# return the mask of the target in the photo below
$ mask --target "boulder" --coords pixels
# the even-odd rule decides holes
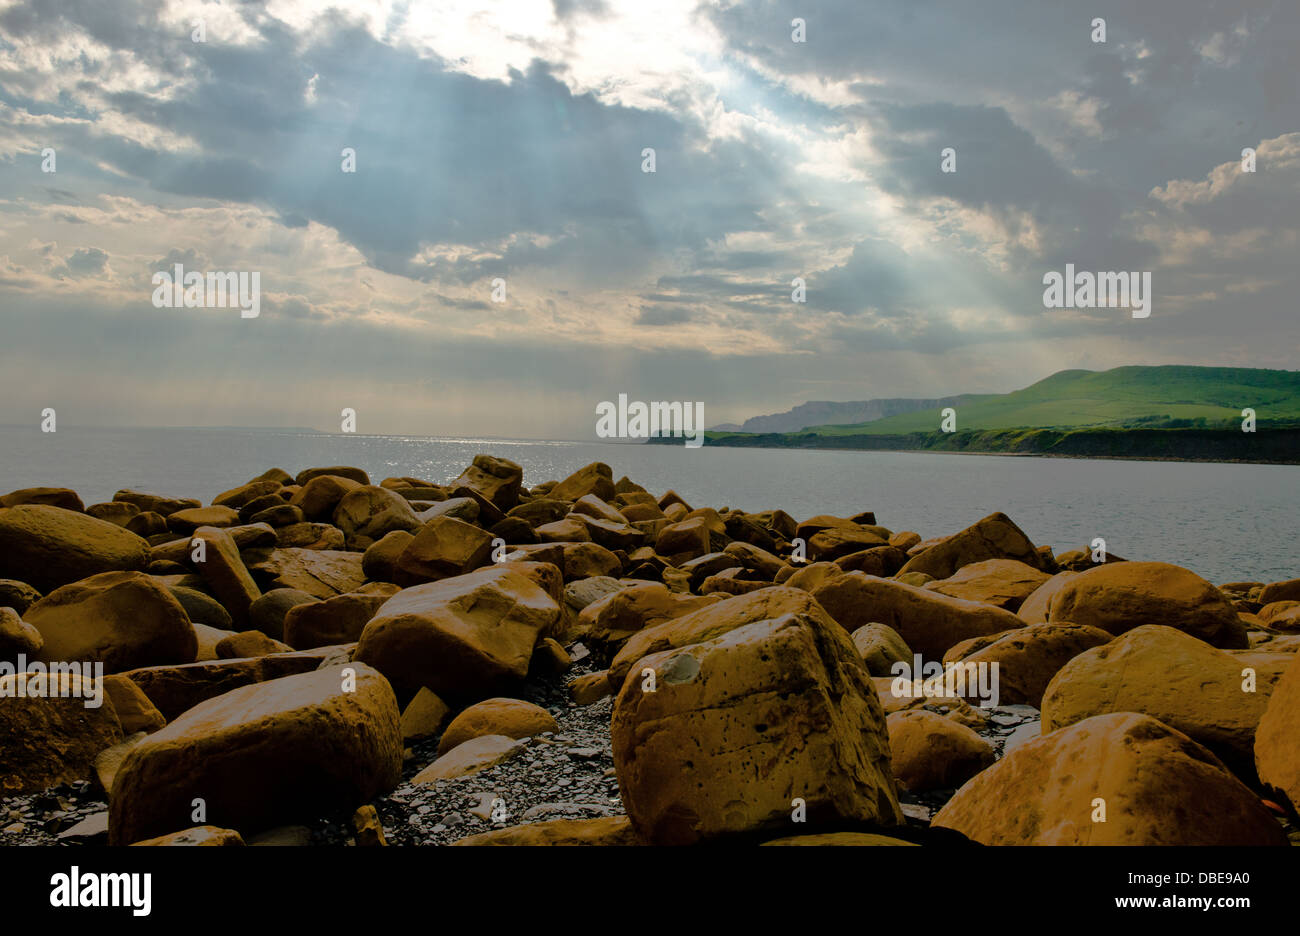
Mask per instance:
[[[20,615],[24,613],[28,608],[42,597],[39,591],[26,583],[12,579],[0,579],[0,607],[10,607]]]
[[[1052,601],[1063,587],[1079,573],[1068,571],[1062,571],[1054,575],[1033,591],[1020,606],[1016,613],[1026,624],[1043,624],[1047,623]]]
[[[369,475],[363,469],[347,466],[331,466],[305,469],[299,473],[293,481],[298,485],[304,487],[316,478],[323,476],[330,476],[349,480],[358,485],[370,485]]]
[[[251,625],[250,610],[252,603],[261,596],[261,592],[243,561],[235,540],[225,530],[204,526],[195,530],[190,542],[190,554],[191,563],[229,614],[235,629],[249,629]],[[200,553],[198,546],[199,541],[204,544]],[[201,556],[203,561],[194,561],[196,556]]]
[[[101,662],[108,673],[149,665],[194,661],[198,647],[195,632],[183,607],[169,591],[152,577],[140,572],[105,572],[55,590],[28,609],[24,620],[40,632],[44,644],[37,658],[42,662]]]
[[[347,492],[340,500],[333,514],[333,523],[343,532],[347,548],[364,550],[390,532],[397,531],[413,532],[420,529],[422,523],[406,499],[386,488],[375,486],[362,486]]]
[[[566,582],[575,579],[602,576],[612,576],[621,573],[623,564],[616,554],[604,547],[588,542],[564,543],[563,550],[563,572]]]
[[[300,522],[281,527],[275,530],[276,539],[275,545],[280,548],[297,548],[315,550],[342,550],[345,545],[345,540],[342,532],[330,524],[310,522]]]
[[[30,659],[35,658],[45,643],[39,630],[22,620],[20,616],[12,607],[0,607],[0,661],[11,662],[16,660],[19,655],[23,655]]]
[[[940,660],[950,647],[971,637],[997,633],[1022,626],[1023,622],[1010,612],[983,603],[965,600],[857,572],[850,572],[826,580],[811,593],[835,620],[850,632],[868,623],[883,623],[894,629],[913,650],[927,660]]]
[[[1261,590],[1258,600],[1263,605],[1282,600],[1300,600],[1300,578],[1266,584]]]
[[[284,618],[284,640],[292,649],[305,650],[328,645],[350,643],[358,641],[366,625],[388,599],[399,591],[395,585],[377,587],[367,586],[367,590],[349,593],[314,602],[296,604],[287,611]]]
[[[131,749],[117,774],[110,803],[110,843],[124,844],[159,835],[189,823],[195,796],[205,799],[208,820],[246,834],[343,809],[352,809],[397,785],[401,775],[402,750],[397,703],[388,681],[367,666],[356,664],[349,668],[331,668],[242,687],[196,706]],[[349,672],[356,685],[347,684]]]
[[[604,501],[612,500],[616,493],[613,480],[612,468],[602,462],[593,462],[577,471],[553,487],[548,494],[549,499],[575,501],[586,495],[592,494]]]
[[[166,517],[180,510],[200,507],[202,502],[194,498],[173,498],[147,492],[142,492],[130,489],[121,489],[114,495],[113,500],[133,504],[139,508],[142,513],[152,512]]]
[[[87,707],[93,692],[78,675],[24,672],[0,676],[0,774],[0,797],[44,790],[51,786],[94,778],[94,760],[100,752],[120,742],[124,735],[110,699],[104,698],[98,707]]]
[[[344,477],[326,474],[314,477],[302,486],[291,498],[288,503],[299,508],[308,521],[323,521],[331,519],[340,502],[347,493],[363,486],[358,482]]]
[[[658,534],[655,544],[655,552],[665,557],[674,564],[679,564],[683,561],[700,557],[710,553],[710,532],[706,518],[697,517],[665,526]]]
[[[202,825],[180,831],[135,842],[131,846],[167,846],[216,847],[244,846],[245,842],[237,831],[209,825]]]
[[[1156,624],[1174,627],[1217,647],[1228,649],[1247,648],[1246,629],[1238,619],[1236,611],[1224,595],[1208,582],[1186,569],[1165,563],[1128,561],[1100,566],[1079,574],[1064,584],[1050,605],[1049,622],[1065,621],[1095,626],[1118,636],[1137,626]]]
[[[132,518],[140,514],[140,509],[132,504],[114,501],[88,505],[85,510],[88,515],[125,528]]]
[[[193,623],[197,644],[197,650],[194,662],[214,660],[218,660],[217,646],[221,641],[228,637],[234,636],[237,632],[229,629],[221,629],[198,623]]]
[[[548,498],[536,498],[527,502],[520,504],[508,511],[508,517],[523,519],[534,528],[560,520],[568,514],[571,506],[569,502]]]
[[[880,547],[888,547],[887,536],[883,536],[876,530],[855,525],[849,526],[838,526],[820,530],[807,539],[807,558],[812,561],[834,561],[849,555]]]
[[[1023,531],[1004,514],[998,511],[986,517],[971,526],[912,557],[901,571],[906,572],[922,571],[938,579],[947,579],[965,565],[989,559],[1014,559],[1036,568],[1042,568],[1043,561],[1036,548]]]
[[[964,565],[950,577],[928,583],[923,587],[954,597],[983,602],[1015,613],[1027,598],[1050,580],[1050,576],[1020,561],[1011,559],[990,559]]]
[[[280,490],[282,486],[280,482],[268,479],[249,482],[234,489],[224,492],[213,499],[212,505],[229,507],[238,510],[253,501],[269,495],[276,495]]]
[[[470,466],[450,485],[453,489],[468,488],[502,512],[508,511],[517,506],[522,483],[523,471],[520,465],[508,460],[487,455],[476,455]]]
[[[144,539],[114,524],[79,513],[47,505],[32,504],[0,509],[0,577],[17,579],[44,593],[63,585],[105,572],[143,570],[150,561],[149,545]]]
[[[218,659],[237,659],[258,657],[276,653],[292,652],[295,648],[269,637],[260,631],[250,630],[232,634],[219,641],[214,648]]]
[[[483,735],[464,742],[441,756],[410,779],[410,784],[422,784],[468,776],[503,762],[518,753],[523,746],[524,742],[500,735]]]
[[[606,654],[612,654],[634,633],[714,603],[719,599],[675,594],[661,584],[650,583],[621,588],[590,604],[579,614],[576,635],[586,643]]]
[[[413,743],[432,737],[441,731],[451,713],[450,707],[434,693],[426,688],[421,688],[402,712],[400,725],[403,741],[407,743]]]
[[[842,571],[860,571],[868,574],[886,577],[894,575],[907,561],[906,554],[890,545],[872,547],[864,550],[843,555],[833,561]]]
[[[898,662],[905,662],[911,665],[914,653],[900,635],[891,627],[878,623],[869,623],[852,631],[851,639],[869,673],[874,676],[890,676],[893,665]]]
[[[886,719],[894,777],[909,791],[918,792],[936,789],[955,789],[995,762],[995,752],[991,744],[969,728],[952,719],[923,709],[915,708],[889,714]]]
[[[540,525],[535,528],[535,532],[540,542],[549,543],[588,542],[591,538],[586,524],[579,515],[569,515],[557,521]]]
[[[1292,660],[1281,680],[1275,685],[1264,714],[1256,728],[1254,757],[1260,782],[1288,802],[1293,812],[1300,812],[1300,744],[1296,743],[1300,735],[1300,661],[1292,655]]]
[[[295,606],[320,600],[310,594],[291,588],[278,588],[269,590],[252,603],[249,610],[250,626],[277,640],[284,640],[284,621],[289,611]]]
[[[20,505],[33,504],[47,505],[77,512],[83,512],[85,508],[81,498],[72,489],[55,487],[34,487],[13,491],[0,497],[0,508],[7,508]]]
[[[189,587],[178,585],[167,585],[168,591],[180,602],[192,623],[220,630],[230,630],[232,626],[232,619],[230,614],[221,603],[205,592]]]
[[[160,535],[169,532],[165,515],[150,511],[139,513],[129,519],[123,527],[130,532],[146,538]]]
[[[436,503],[419,512],[418,516],[422,523],[426,523],[438,517],[449,517],[469,523],[473,523],[479,519],[482,508],[479,501],[472,497],[462,496],[449,498]]]
[[[292,588],[321,599],[356,590],[366,581],[362,567],[362,553],[333,550],[300,548],[276,548],[254,556],[250,553],[247,564],[249,569],[265,590],[277,588]]]
[[[788,565],[785,561],[767,550],[748,542],[734,541],[726,546],[722,552],[739,562],[741,567],[763,580],[770,583]]]
[[[577,705],[582,706],[593,704],[611,695],[613,691],[609,680],[608,671],[598,671],[580,676],[568,683],[568,687],[570,699]]]
[[[1249,789],[1231,774],[1213,754],[1182,733],[1146,715],[1124,712],[1097,716],[1016,746],[994,765],[974,777],[932,818],[932,827],[952,829],[984,845],[1287,845],[1287,839],[1277,822]]]
[[[615,692],[621,689],[629,672],[636,666],[641,658],[657,652],[683,647],[702,642],[753,622],[773,619],[791,613],[816,616],[827,622],[831,620],[813,598],[806,592],[781,586],[772,586],[746,595],[716,601],[686,615],[640,630],[631,637],[611,662],[609,673],[610,684]]]
[[[410,587],[390,598],[364,628],[354,659],[373,665],[403,692],[414,692],[424,685],[444,698],[485,698],[495,690],[525,677],[537,637],[557,622],[561,611],[551,595],[518,571],[494,566],[451,579]]]
[[[616,700],[611,728],[614,759],[624,806],[639,837],[653,844],[686,844],[733,835],[787,830],[801,799],[810,832],[821,826],[857,821],[889,826],[903,823],[890,771],[888,737],[878,699],[847,635],[824,615],[800,613],[749,623],[704,640],[645,656],[624,682]],[[643,691],[646,669],[655,673],[655,691]]]
[[[367,579],[373,581],[397,583],[407,581],[398,564],[402,554],[415,537],[411,533],[401,530],[394,530],[381,538],[366,549],[362,561],[362,569]]]
[[[589,819],[560,819],[528,823],[490,831],[466,837],[450,843],[455,846],[633,846],[642,844],[625,815]]]
[[[404,550],[398,561],[398,569],[417,581],[436,580],[465,574],[486,564],[490,558],[493,538],[486,532],[471,524],[445,516],[435,518],[423,526]]]
[[[1288,654],[1254,654],[1261,659],[1246,660],[1219,650],[1170,626],[1148,625],[1133,629],[1105,644],[1081,653],[1064,665],[1047,686],[1042,701],[1042,730],[1046,735],[1094,716],[1116,712],[1135,712],[1151,716],[1205,746],[1242,778],[1253,783],[1255,733],[1273,688],[1292,659]],[[1253,685],[1248,691],[1246,668],[1254,670]]]
[[[602,519],[581,514],[570,514],[570,518],[582,524],[590,540],[608,549],[615,550],[634,550],[646,541],[646,533],[628,524]]]
[[[331,647],[308,651],[274,654],[250,658],[204,660],[181,665],[144,667],[120,674],[134,681],[169,722],[187,711],[203,702],[244,686],[316,670],[333,659],[338,648]]]
[[[1024,704],[1041,709],[1044,692],[1056,673],[1071,660],[1088,650],[1108,643],[1112,638],[1109,633],[1090,626],[1062,623],[1029,626],[964,642],[949,650],[943,658],[944,663],[967,663],[995,665],[998,676],[998,705]]]
[[[256,523],[264,523],[278,529],[305,523],[305,515],[299,507],[286,503],[279,503],[258,511],[249,513],[247,522]],[[277,534],[277,545],[281,539]]]
[[[472,705],[453,719],[440,739],[438,750],[442,755],[468,740],[486,735],[499,735],[514,739],[521,739],[548,732],[557,732],[559,728],[554,718],[547,710],[526,701],[510,698],[492,698]]]
[[[167,516],[168,529],[177,535],[187,535],[204,526],[220,528],[228,528],[240,524],[240,519],[237,511],[232,508],[221,506],[190,508],[177,511]]]
[[[103,682],[104,692],[118,718],[124,735],[129,736],[139,732],[151,733],[164,727],[166,719],[133,680],[123,674],[105,676]]]
[[[826,580],[843,574],[844,570],[834,562],[818,562],[809,564],[797,566],[795,572],[784,581],[785,585],[811,592]]]
[[[975,729],[987,726],[987,719],[981,710],[971,706],[961,697],[942,695],[926,695],[924,680],[911,682],[900,677],[871,677],[886,716],[899,712],[913,710],[924,710],[950,719],[962,725]]]

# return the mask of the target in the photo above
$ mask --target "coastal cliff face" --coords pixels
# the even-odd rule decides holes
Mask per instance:
[[[892,530],[857,507],[798,520],[776,507],[755,513],[690,503],[673,490],[655,494],[597,461],[565,478],[526,485],[519,464],[483,454],[449,483],[396,475],[376,483],[358,467],[271,469],[204,503],[187,497],[129,490],[90,506],[67,488],[26,488],[0,500],[0,844],[697,844],[1288,844],[1300,799],[1294,728],[1300,718],[1300,581],[1212,583],[1173,563],[1034,544],[1009,516],[997,512],[960,531]],[[1055,439],[1052,454],[1071,454],[1071,437]]]
[[[706,443],[711,446],[896,451],[919,450],[925,451],[1158,460],[1300,464],[1300,428],[1261,428],[1246,434],[1237,429],[1131,429],[1026,429],[912,433],[901,435],[828,435],[805,433],[706,436]],[[653,439],[658,444],[677,440]]]

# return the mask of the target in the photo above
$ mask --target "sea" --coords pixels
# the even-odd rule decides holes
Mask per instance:
[[[658,495],[671,487],[691,505],[752,511],[780,508],[799,520],[819,514],[846,516],[869,510],[890,530],[913,530],[925,538],[953,533],[997,510],[1008,514],[1036,544],[1050,544],[1057,552],[1082,548],[1100,536],[1110,553],[1126,558],[1178,563],[1217,584],[1243,580],[1268,581],[1300,577],[1300,466],[1078,459],[915,452],[866,452],[673,446],[620,443],[344,434],[300,430],[64,427],[46,434],[37,426],[0,426],[0,492],[41,485],[73,488],[87,504],[109,500],[122,487],[209,500],[274,466],[294,474],[307,467],[347,465],[363,468],[375,483],[389,476],[411,476],[442,484],[453,479],[481,452],[507,458],[523,466],[525,486],[562,478],[591,461],[602,461]]]

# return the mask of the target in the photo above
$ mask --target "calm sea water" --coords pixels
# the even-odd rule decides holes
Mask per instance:
[[[206,429],[82,429],[67,427],[46,435],[34,427],[0,427],[0,492],[39,484],[74,488],[87,504],[107,500],[123,486],[208,500],[275,465],[293,473],[308,467],[342,464],[364,468],[375,483],[391,475],[409,475],[441,483],[454,479],[478,452],[499,455],[523,465],[527,486],[558,478],[599,459],[657,494],[672,487],[694,506],[783,509],[800,520],[819,513],[846,515],[873,509],[881,525],[929,537],[954,532],[996,510],[1005,511],[1036,543],[1052,545],[1059,553],[1103,536],[1110,551],[1126,558],[1159,560],[1181,564],[1216,582],[1300,577],[1298,550],[1300,466],[1284,466],[1037,458],[919,453],[798,451],[589,443],[316,434],[290,431]]]

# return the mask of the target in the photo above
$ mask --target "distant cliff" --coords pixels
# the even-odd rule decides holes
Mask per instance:
[[[795,432],[812,426],[862,423],[924,410],[960,405],[986,397],[979,394],[964,394],[959,396],[931,399],[894,398],[846,402],[812,401],[798,405],[787,412],[753,417],[740,424],[723,424],[713,428],[714,431],[738,431],[752,433]]]
[[[1300,464],[1300,427],[1261,428],[1251,434],[1237,429],[1124,429],[1110,428],[1073,430],[1031,429],[914,433],[899,435],[822,435],[814,433],[783,433],[707,436],[705,446],[858,450],[919,450],[924,451],[1131,459]],[[658,444],[681,440],[655,439]]]

